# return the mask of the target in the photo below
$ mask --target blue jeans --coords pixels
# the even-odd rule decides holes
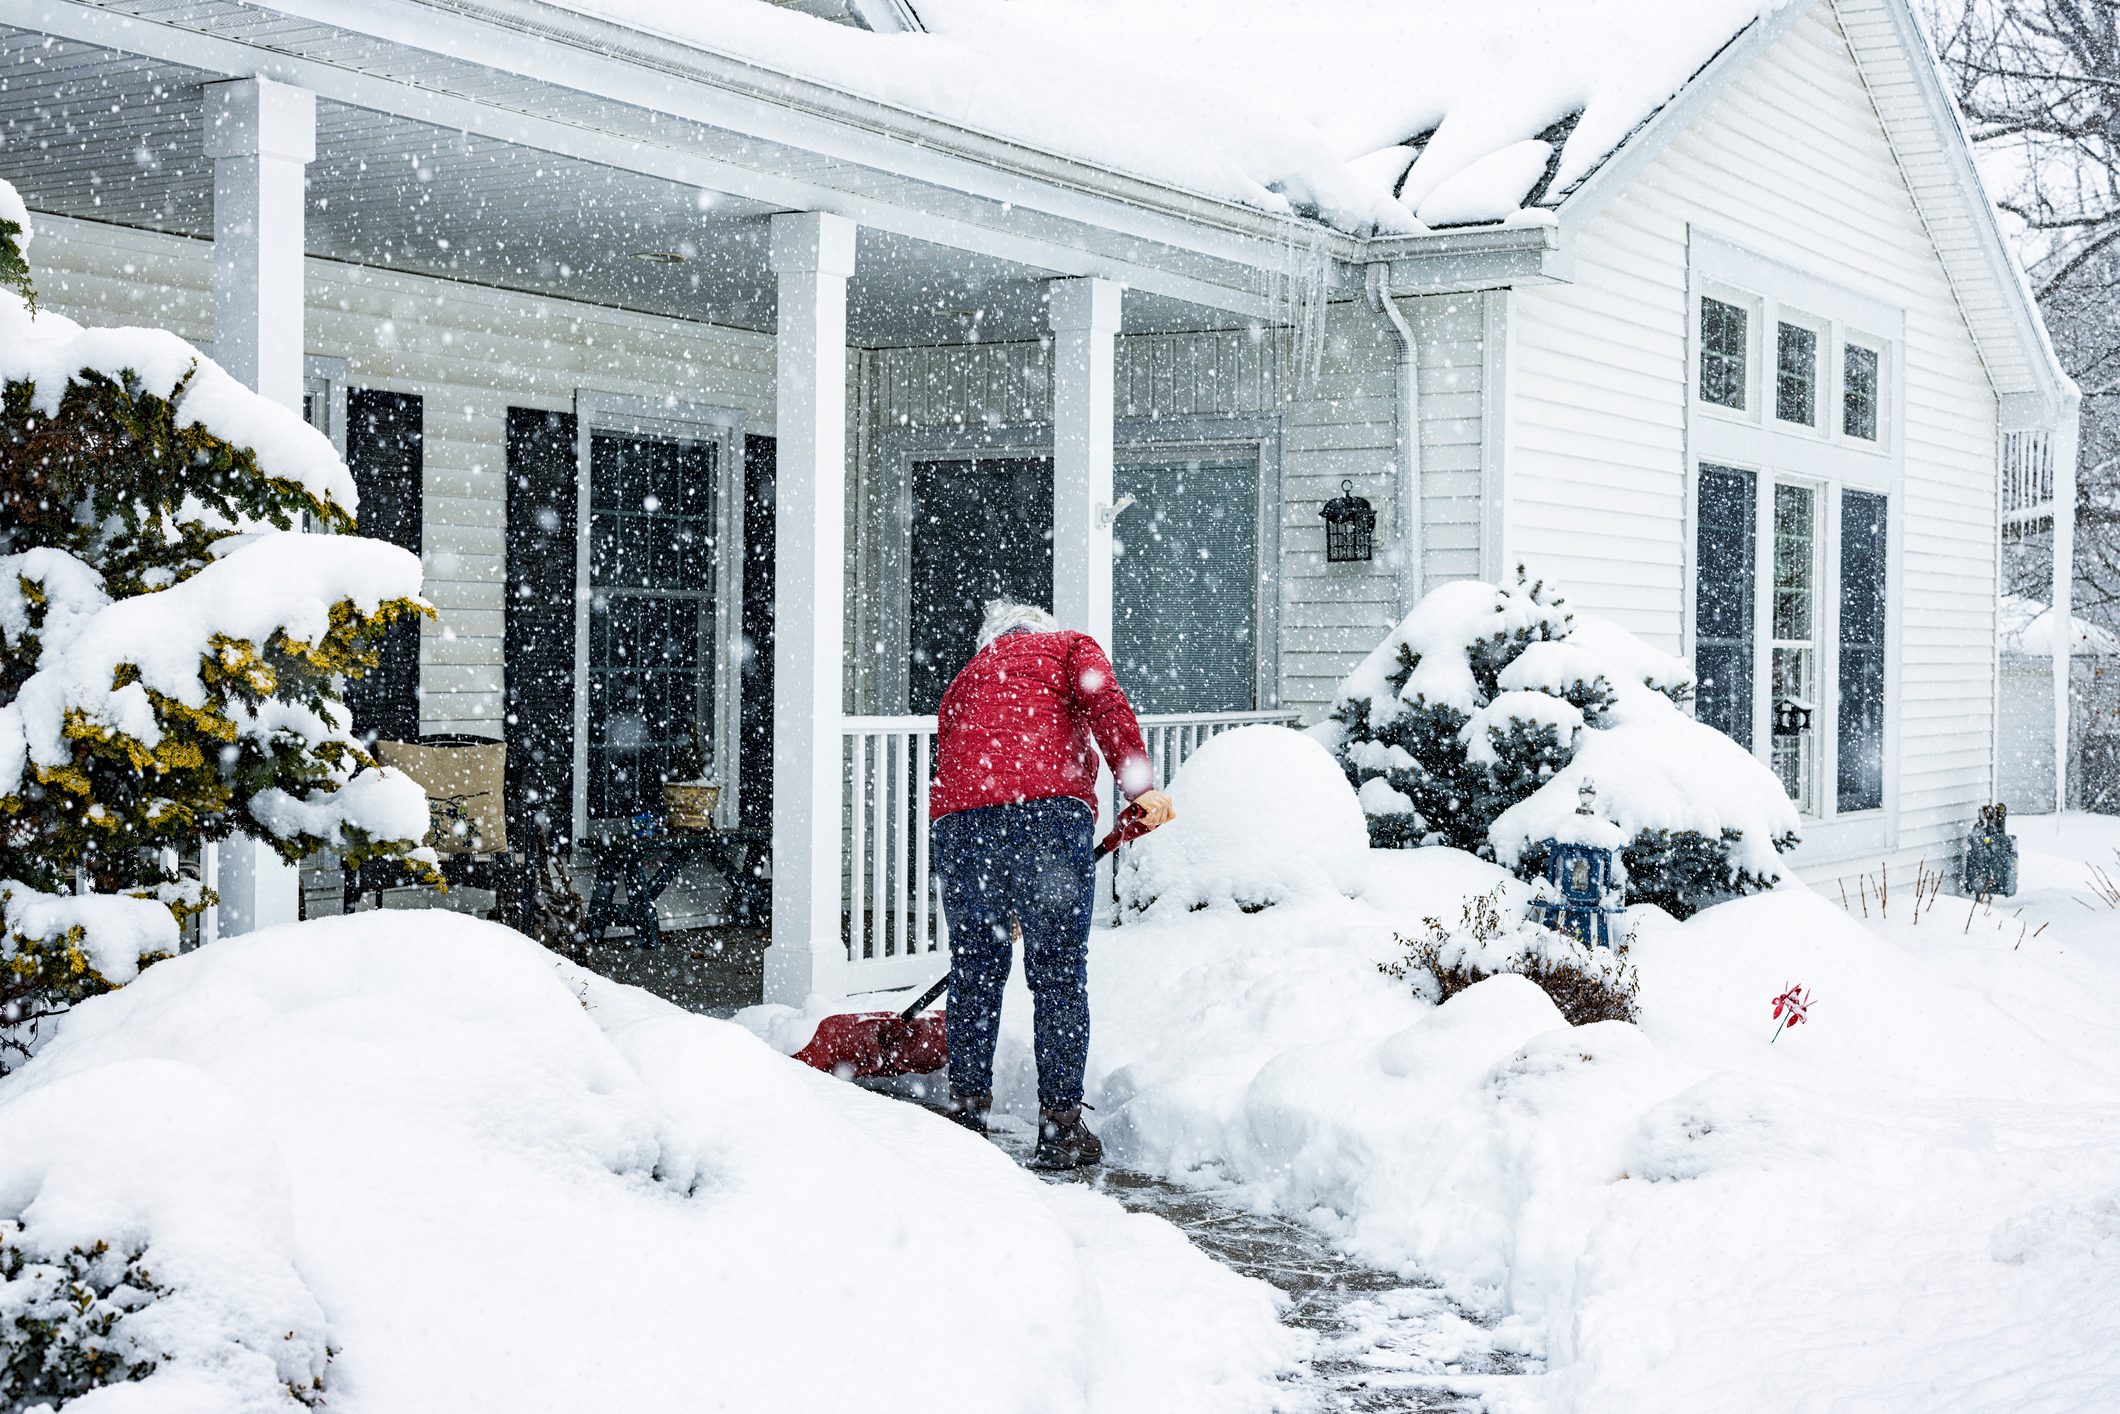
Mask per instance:
[[[952,956],[946,1019],[951,1089],[960,1096],[990,1094],[1003,991],[1011,966],[1011,920],[1021,923],[1026,976],[1034,1001],[1035,1050],[1041,1106],[1065,1110],[1081,1103],[1089,1033],[1086,957],[1094,894],[1093,814],[1086,802],[1064,796],[955,812],[936,820],[932,833],[933,861],[941,881]]]

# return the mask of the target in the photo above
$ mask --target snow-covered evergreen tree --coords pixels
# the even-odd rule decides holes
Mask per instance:
[[[1747,751],[1680,711],[1694,685],[1688,667],[1609,624],[1577,618],[1557,591],[1520,571],[1508,586],[1459,581],[1433,590],[1341,686],[1326,731],[1367,813],[1373,843],[1387,848],[1442,844],[1493,858],[1532,878],[1544,867],[1543,842],[1575,811],[1582,782],[1595,784],[1600,809],[1630,840],[1623,853],[1629,900],[1656,902],[1683,915],[1719,896],[1765,889],[1781,876],[1776,856],[1795,842],[1797,815],[1775,777]]]
[[[327,846],[354,860],[394,855],[427,867],[425,794],[403,774],[375,766],[353,737],[341,696],[344,678],[375,665],[381,634],[400,617],[427,613],[416,556],[355,534],[352,478],[327,440],[292,412],[247,389],[173,335],[142,329],[86,330],[34,305],[28,274],[29,216],[12,189],[0,181],[0,628],[0,1056],[24,1049],[40,1018],[129,979],[145,962],[174,951],[180,919],[211,901],[179,872],[179,853],[198,842],[244,835],[265,841],[290,862]]]

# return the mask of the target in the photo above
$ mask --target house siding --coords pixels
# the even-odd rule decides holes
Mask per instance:
[[[1689,228],[1697,228],[1904,310],[1904,489],[1892,508],[1905,529],[1894,617],[1900,629],[1897,859],[1943,858],[1993,784],[1997,397],[1831,7],[1815,5],[1581,231],[1572,284],[1514,291],[1507,395],[1511,454],[1506,553],[1561,581],[1580,607],[1607,615],[1667,650],[1683,652],[1688,551],[1686,445]],[[1877,864],[1875,856],[1808,865],[1819,878]]]
[[[1282,429],[1280,694],[1283,704],[1314,718],[1328,705],[1341,678],[1384,637],[1401,612],[1394,559],[1405,541],[1395,494],[1396,347],[1388,323],[1360,303],[1342,302],[1328,309],[1323,350],[1314,370],[1294,370],[1287,335],[1239,329],[1120,336],[1115,357],[1115,416],[1128,422],[1277,415]],[[1429,584],[1479,573],[1482,434],[1483,324],[1477,295],[1404,302],[1419,343],[1424,484],[1423,565]],[[886,430],[1009,429],[1048,423],[1051,405],[1049,349],[1040,341],[877,350],[865,363],[871,446]],[[1346,480],[1378,510],[1378,558],[1365,564],[1327,564],[1320,507],[1340,492]],[[863,472],[865,489],[876,490],[883,470],[871,462]]]
[[[309,261],[305,345],[311,354],[344,358],[348,385],[419,394],[424,398],[425,591],[440,615],[423,629],[420,684],[421,730],[502,735],[505,414],[510,406],[572,411],[577,388],[677,399],[743,411],[751,432],[772,431],[774,344],[768,335],[334,262]],[[35,264],[41,305],[86,324],[150,324],[202,342],[213,336],[210,243],[52,216],[38,216]]]

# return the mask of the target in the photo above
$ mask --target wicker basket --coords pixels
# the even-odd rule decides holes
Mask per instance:
[[[667,825],[672,831],[701,832],[711,830],[721,788],[717,785],[666,784],[662,788]]]

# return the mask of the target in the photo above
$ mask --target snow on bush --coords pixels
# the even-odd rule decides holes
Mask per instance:
[[[77,1245],[134,1253],[166,1294],[119,1323],[119,1333],[158,1362],[129,1408],[202,1414],[297,1414],[289,1390],[321,1375],[329,1408],[399,1411],[800,1411],[859,1407],[874,1414],[983,1414],[995,1410],[1265,1414],[1301,1339],[1276,1321],[1277,1294],[1217,1266],[1172,1229],[1078,1186],[1047,1187],[988,1142],[920,1110],[789,1062],[743,1031],[569,966],[513,930],[437,910],[371,912],[268,929],[181,955],[67,1014],[31,1061],[0,1082],[0,1222],[20,1221],[47,1265]],[[894,1303],[912,1312],[948,1309],[948,1321],[882,1319]]]
[[[1416,938],[1397,937],[1404,956],[1378,965],[1386,975],[1409,981],[1431,1000],[1441,1003],[1489,977],[1510,974],[1526,977],[1547,994],[1568,1024],[1580,1026],[1600,1021],[1634,1021],[1638,1011],[1638,979],[1622,942],[1609,949],[1586,945],[1573,937],[1517,915],[1512,907],[1505,916],[1505,890],[1498,888],[1464,901],[1458,924],[1446,927],[1437,917],[1424,918],[1426,935]]]
[[[1259,725],[1224,731],[1201,744],[1174,774],[1169,789],[1177,813],[1169,824],[1127,847],[1119,865],[1120,905],[1134,914],[1234,906],[1252,912],[1292,898],[1355,893],[1365,877],[1368,836],[1359,802],[1330,756],[1311,737],[1283,726]]]
[[[322,1309],[292,1251],[295,1220],[282,1153],[237,1095],[194,1066],[154,1057],[147,1046],[111,1048],[96,1065],[43,1073],[30,1066],[0,1085],[0,1306],[0,1345],[10,1361],[36,1365],[22,1408],[44,1400],[62,1405],[89,1386],[152,1379],[161,1399],[135,1407],[285,1414],[320,1401],[332,1352]],[[79,1313],[57,1328],[40,1323],[56,1302]]]
[[[1796,842],[1797,814],[1776,778],[1747,751],[1679,710],[1693,690],[1688,666],[1611,624],[1574,615],[1558,592],[1519,573],[1502,588],[1469,580],[1434,589],[1342,684],[1320,737],[1334,749],[1367,814],[1372,838],[1379,846],[1448,845],[1499,860],[1529,878],[1544,868],[1543,842],[1569,826],[1585,780],[1595,785],[1599,812],[1623,831],[1629,900],[1658,902],[1681,916],[1719,897],[1768,888],[1782,876],[1777,856]]]
[[[374,763],[351,734],[342,683],[376,664],[382,635],[403,617],[426,614],[417,556],[354,534],[352,477],[327,440],[291,410],[254,394],[172,334],[145,329],[87,329],[32,306],[26,268],[15,278],[28,228],[18,196],[0,182],[0,475],[0,877],[8,900],[0,941],[0,1058],[27,1053],[42,1019],[174,949],[174,922],[211,901],[180,873],[179,856],[200,841],[250,835],[292,861],[329,846],[354,863],[388,855],[425,868],[426,801],[416,782]],[[300,532],[304,519],[330,534]]]

